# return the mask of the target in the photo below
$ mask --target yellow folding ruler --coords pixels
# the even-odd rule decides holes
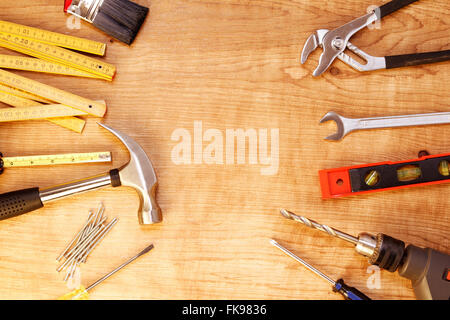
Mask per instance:
[[[5,21],[0,21],[0,32],[23,36],[25,38],[56,46],[58,46],[83,52],[89,53],[102,56],[105,54],[106,44],[94,41],[49,31],[39,29]]]
[[[86,115],[86,113],[82,111],[68,107],[64,105],[56,104],[51,105],[42,105],[30,107],[18,108],[0,108],[0,122],[10,122],[17,121],[32,120],[64,117]]]
[[[4,103],[17,108],[32,107],[36,106],[41,105],[39,102],[21,97],[3,90],[9,87],[1,86],[0,84],[0,102]],[[85,126],[86,121],[82,119],[75,117],[60,117],[56,118],[45,119],[62,127],[72,130],[78,133],[82,132]],[[11,91],[14,93],[16,91]]]
[[[15,88],[9,87],[0,83],[0,91],[1,91],[20,97],[30,100],[33,100],[38,102],[47,103],[51,103],[51,101],[41,97],[26,92]]]
[[[48,31],[0,20],[0,46],[51,62],[64,65],[67,68],[72,68],[92,75],[91,77],[103,79],[111,81],[116,71],[115,65],[110,64],[66,49],[70,49],[90,53],[103,56],[106,49],[106,44],[81,38],[70,36],[64,34]],[[35,70],[31,67],[31,71],[55,73],[55,69],[51,69],[51,64],[42,68],[46,71],[41,71],[42,67]],[[79,74],[68,74],[73,75],[81,76]],[[58,73],[62,75],[67,73]]]
[[[29,156],[9,157],[3,157],[0,152],[0,173],[2,173],[4,168],[19,167],[42,166],[50,165],[73,164],[87,163],[102,162],[112,162],[111,152],[92,152],[90,153],[72,153],[66,154],[44,155]]]
[[[55,102],[62,104],[98,117],[103,117],[106,112],[106,105],[100,102],[93,101],[56,88],[9,72],[4,70],[0,69],[0,83],[4,85],[18,89],[46,99]],[[67,116],[73,115],[75,114],[67,114]]]
[[[38,58],[57,63],[90,73],[99,78],[111,81],[116,71],[116,69],[114,65],[60,47],[25,38],[23,36],[0,32],[0,46]]]
[[[35,58],[26,57],[9,55],[0,54],[0,68],[21,70],[28,71],[46,73],[66,75],[71,76],[93,78],[97,78],[95,75],[81,70],[75,69],[71,67],[56,63]]]

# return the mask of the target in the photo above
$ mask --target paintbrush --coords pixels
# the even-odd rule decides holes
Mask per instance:
[[[118,40],[130,45],[134,40],[144,21],[149,12],[148,8],[127,0],[65,0],[65,11],[91,23],[99,29]]]

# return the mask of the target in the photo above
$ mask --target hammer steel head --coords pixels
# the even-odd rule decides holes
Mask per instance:
[[[139,223],[144,225],[158,223],[162,221],[162,215],[161,210],[156,201],[157,178],[149,157],[138,143],[128,136],[104,124],[98,123],[98,124],[112,133],[126,146],[130,154],[130,161],[119,169],[119,174],[121,185],[134,188],[138,193],[140,200],[140,205],[138,215]]]

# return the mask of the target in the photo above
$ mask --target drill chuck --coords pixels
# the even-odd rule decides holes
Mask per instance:
[[[369,258],[369,264],[376,265],[391,272],[395,272],[401,263],[405,248],[405,243],[401,241],[381,233],[375,236],[367,233],[361,233],[358,237],[358,242],[355,249],[359,253]]]
[[[358,253],[367,257],[371,257],[375,254],[378,241],[377,242],[377,237],[371,234],[367,233],[360,233],[358,236],[358,240],[355,248]]]
[[[373,255],[369,259],[369,263],[376,265],[383,269],[387,270],[391,272],[395,272],[401,263],[404,255],[405,249],[405,243],[402,241],[391,237],[384,234],[377,234],[377,243],[375,251]]]

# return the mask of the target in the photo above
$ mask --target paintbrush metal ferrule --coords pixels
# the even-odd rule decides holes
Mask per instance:
[[[88,22],[93,23],[95,18],[98,13],[99,9],[103,2],[103,0],[70,0],[70,4],[67,8],[67,12],[84,20]]]

